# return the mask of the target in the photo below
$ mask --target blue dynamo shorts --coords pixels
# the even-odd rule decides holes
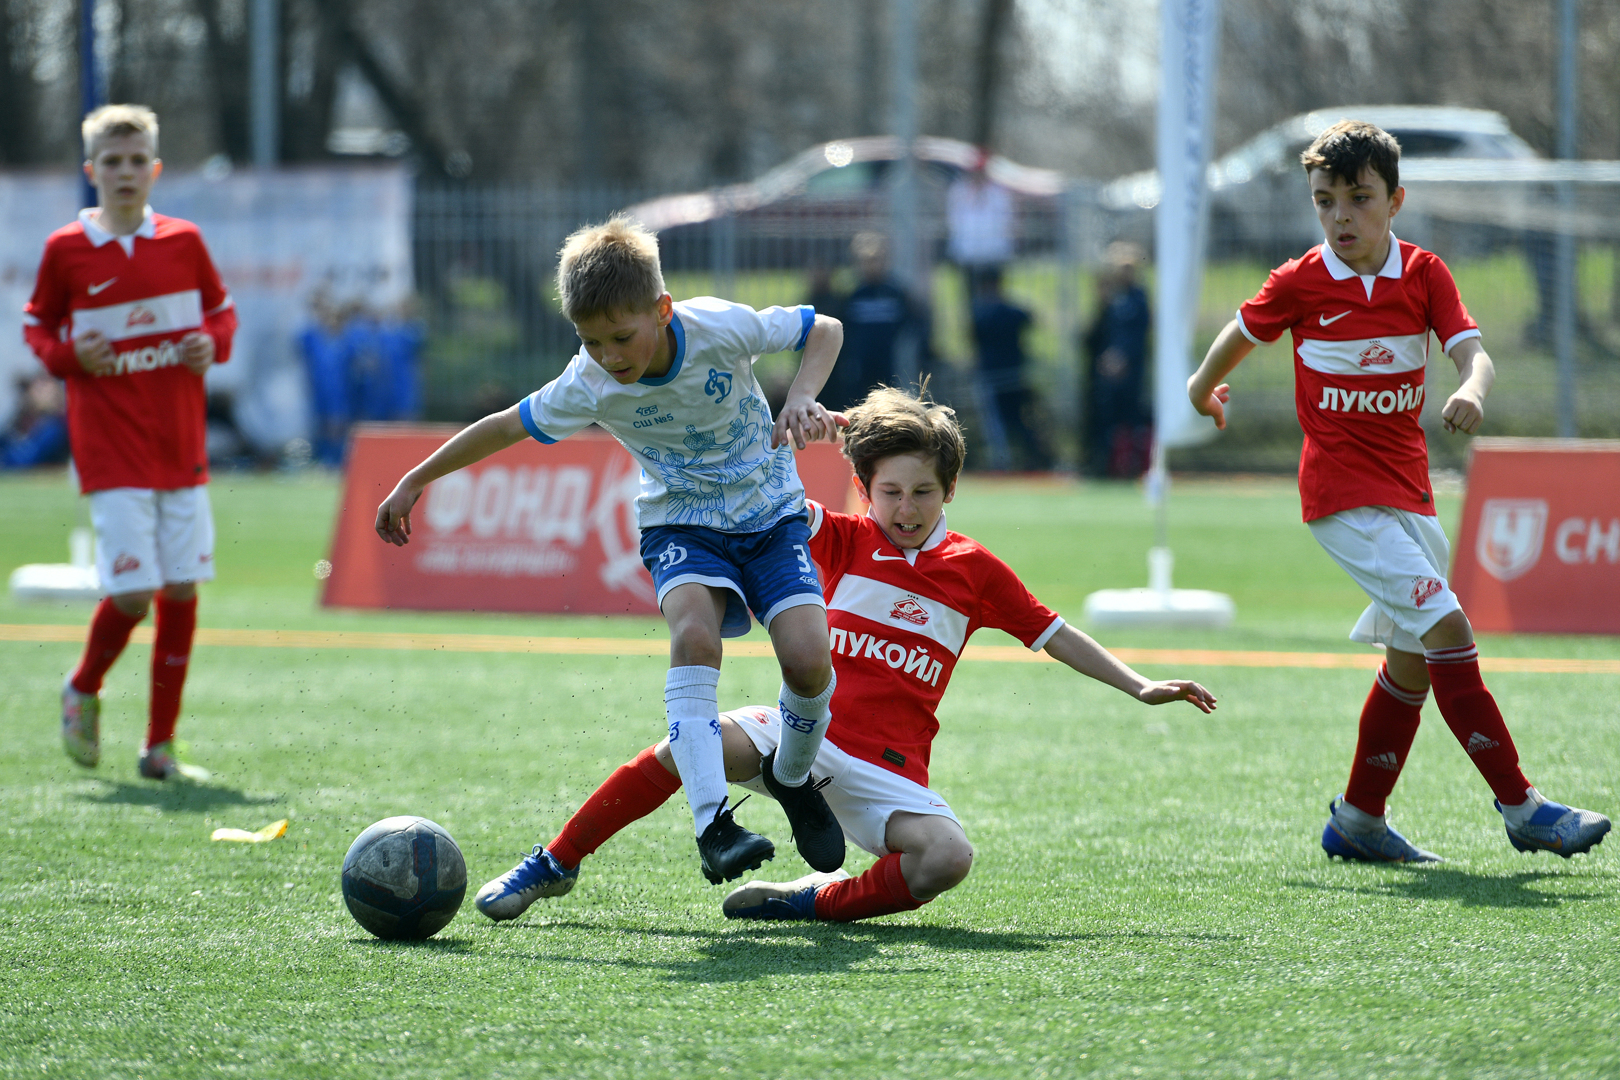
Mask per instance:
[[[783,519],[769,529],[754,533],[728,534],[704,527],[672,525],[650,527],[641,533],[640,554],[654,580],[659,606],[672,587],[691,582],[731,591],[721,626],[722,637],[739,637],[750,629],[749,610],[766,629],[779,612],[806,604],[826,608],[818,574],[809,552],[808,516],[802,513]]]

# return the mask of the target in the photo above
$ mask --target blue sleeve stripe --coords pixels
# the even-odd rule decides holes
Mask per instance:
[[[800,305],[800,310],[802,325],[801,334],[792,351],[799,351],[804,348],[810,331],[814,325],[816,313],[814,308],[809,305]]]
[[[530,399],[526,397],[519,404],[519,413],[521,421],[526,431],[535,439],[544,444],[554,444],[557,440],[546,435],[536,424],[534,420],[530,403]]]

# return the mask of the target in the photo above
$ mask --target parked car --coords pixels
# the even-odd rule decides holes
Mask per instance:
[[[736,268],[797,268],[846,262],[850,239],[867,228],[887,232],[890,216],[890,194],[902,155],[902,143],[891,135],[838,140],[816,145],[753,181],[691,193],[664,196],[631,207],[626,211],[659,233],[663,264],[670,269],[708,269],[724,262]],[[1066,182],[1062,174],[991,155],[986,162],[987,176],[1015,194],[1021,224],[1019,250],[1023,253],[1051,247],[1057,234],[1056,217]],[[930,245],[944,244],[944,193],[955,179],[972,169],[982,153],[976,146],[951,138],[921,137],[914,142],[920,227]]]
[[[1297,255],[1322,239],[1299,165],[1299,154],[1323,131],[1343,118],[1369,121],[1394,135],[1402,147],[1403,182],[1424,176],[1424,164],[1439,159],[1463,159],[1496,163],[1472,169],[1479,177],[1510,170],[1505,163],[1539,160],[1535,150],[1512,131],[1505,117],[1496,112],[1457,106],[1341,106],[1301,114],[1270,127],[1212,164],[1207,172],[1211,196],[1210,253],[1245,253],[1276,261]],[[1134,234],[1152,227],[1144,212],[1157,205],[1161,190],[1157,171],[1151,170],[1124,176],[1101,188],[1103,206],[1127,218],[1122,230]]]

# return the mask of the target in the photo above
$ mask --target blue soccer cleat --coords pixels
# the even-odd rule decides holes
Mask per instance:
[[[755,881],[737,888],[723,900],[722,911],[726,918],[739,919],[793,921],[816,921],[815,897],[821,887],[832,882],[848,879],[851,875],[840,869],[829,873],[814,873],[793,881],[782,883]]]
[[[1373,863],[1424,863],[1445,861],[1439,855],[1416,847],[1386,824],[1381,832],[1353,833],[1341,829],[1334,816],[1340,804],[1340,798],[1334,798],[1329,804],[1330,818],[1323,832],[1321,843],[1329,857]]]
[[[501,921],[518,918],[533,902],[541,898],[561,897],[572,889],[579,877],[579,869],[565,870],[553,855],[541,845],[536,845],[533,851],[508,872],[485,884],[479,891],[474,900],[475,907],[492,920]]]
[[[1600,843],[1611,827],[1610,820],[1601,814],[1548,801],[1540,805],[1527,823],[1517,827],[1503,819],[1507,835],[1512,846],[1522,852],[1549,851],[1566,858],[1586,852]],[[1493,803],[1501,812],[1500,801]]]

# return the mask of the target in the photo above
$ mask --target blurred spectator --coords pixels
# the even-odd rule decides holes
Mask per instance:
[[[1087,418],[1086,470],[1093,475],[1132,479],[1146,471],[1151,453],[1153,422],[1151,404],[1147,398],[1147,343],[1152,316],[1147,295],[1136,279],[1143,253],[1133,244],[1118,242],[1108,247],[1105,270],[1098,277],[1098,311],[1082,342],[1088,363],[1089,407],[1082,411]]]
[[[816,264],[809,270],[808,293],[804,301],[819,313],[844,321],[848,295],[838,291],[834,283],[832,269]],[[859,398],[854,386],[858,380],[846,341],[839,360],[818,398],[827,408],[838,410]],[[785,387],[778,397],[785,397]]]
[[[22,396],[21,405],[9,430],[0,434],[0,468],[17,469],[65,462],[69,454],[65,388],[60,381],[41,372],[28,381]]]
[[[332,467],[342,465],[345,438],[351,415],[350,386],[350,353],[354,344],[352,337],[345,332],[344,313],[325,290],[319,290],[311,297],[311,323],[299,336],[299,344],[309,378],[315,425],[314,456],[319,463]]]
[[[871,388],[883,384],[901,386],[915,377],[917,370],[931,358],[930,325],[927,314],[889,274],[886,239],[879,234],[867,232],[856,235],[851,246],[860,273],[860,284],[845,301],[842,318],[846,338],[832,378],[820,397],[827,407],[840,411],[860,400]]]
[[[1007,189],[993,182],[987,175],[988,152],[981,149],[972,168],[957,178],[946,192],[946,213],[948,233],[947,256],[963,270],[967,297],[971,300],[978,295],[978,282],[984,274],[1001,270],[1013,257],[1015,236],[1014,199]]]
[[[385,420],[415,420],[422,416],[420,356],[426,337],[425,327],[417,315],[415,297],[408,297],[376,322],[378,346],[389,389]]]
[[[971,311],[977,354],[982,418],[992,469],[1042,470],[1051,463],[1028,419],[1029,395],[1023,376],[1026,359],[1022,338],[1033,321],[1031,312],[1008,301],[1002,294],[1002,277],[999,269],[986,269],[980,276]]]

